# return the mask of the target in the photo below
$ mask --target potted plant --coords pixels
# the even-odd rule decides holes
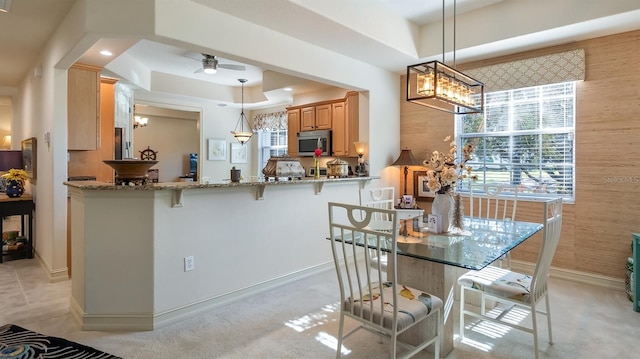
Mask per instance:
[[[6,182],[6,195],[9,197],[20,197],[24,192],[24,185],[28,178],[27,172],[25,170],[12,168],[8,172],[1,176]]]

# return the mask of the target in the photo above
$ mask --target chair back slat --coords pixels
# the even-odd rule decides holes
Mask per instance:
[[[471,185],[469,197],[469,217],[476,218],[499,219],[508,219],[515,220],[518,196],[518,190],[517,186],[498,184],[486,184],[482,185]]]
[[[366,188],[360,190],[360,205],[363,206],[384,209],[394,209],[395,197],[395,191],[394,187],[379,187],[375,188]],[[383,213],[374,213],[374,219],[381,220],[390,220]]]
[[[379,230],[372,224],[377,224],[377,218],[388,218],[390,223],[386,228],[398,228],[398,219],[394,210],[338,203],[331,202],[329,208],[330,242],[338,279],[342,306],[349,306],[348,311],[351,316],[357,316],[359,320],[368,322],[378,327],[384,332],[395,332],[395,325],[393,330],[385,329],[384,324],[385,317],[379,313],[385,313],[385,303],[397,303],[396,278],[396,269],[392,278],[387,278],[388,282],[383,282],[383,269],[380,261],[372,261],[372,256],[379,256],[383,253],[393,257],[389,264],[395,266],[397,262],[397,231]],[[385,291],[381,290],[383,285],[389,285],[394,288],[388,294],[392,298],[385,298]],[[393,305],[393,323],[397,320],[397,307]],[[381,297],[378,301],[368,300],[374,296]]]
[[[553,257],[559,242],[562,226],[562,211],[563,203],[561,197],[553,200],[545,202],[545,218],[543,232],[543,240],[536,264],[536,267],[532,278],[531,289],[531,294],[536,302],[546,291],[549,272]]]

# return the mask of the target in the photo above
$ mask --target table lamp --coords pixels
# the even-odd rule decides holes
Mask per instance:
[[[365,161],[363,157],[365,152],[366,142],[355,141],[354,144],[355,149],[358,155],[358,161],[357,159],[358,164],[357,169],[356,171],[358,176],[366,176],[366,168]]]
[[[407,195],[407,184],[408,166],[417,166],[422,164],[414,158],[410,149],[402,149],[398,158],[390,165],[395,166],[404,166],[404,195]]]

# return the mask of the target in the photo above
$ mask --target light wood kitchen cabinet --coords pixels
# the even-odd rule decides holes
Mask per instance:
[[[100,74],[101,68],[93,66],[81,64],[74,64],[68,71],[68,150],[95,150],[99,147],[100,135]]]
[[[341,99],[331,100],[289,107],[287,108],[289,125],[288,132],[289,150],[289,154],[293,156],[297,155],[297,132],[310,131],[328,129],[332,130],[332,156],[357,157],[353,143],[359,140],[359,111],[358,92],[350,91]]]
[[[321,105],[315,106],[316,116],[315,130],[332,129],[332,108],[331,104]]]
[[[348,92],[344,101],[332,103],[332,156],[356,157],[358,155],[355,151],[353,143],[359,140],[359,113],[358,92]]]
[[[309,107],[305,107],[300,109],[300,131],[311,131],[315,130],[316,114],[314,105]]]
[[[310,131],[327,129],[331,129],[331,104],[322,104],[324,105],[307,106],[300,109],[300,131]]]
[[[300,118],[301,110],[299,109],[287,110],[288,120],[287,140],[288,142],[288,156],[297,156],[297,134],[300,130]]]
[[[94,176],[98,181],[105,182],[114,182],[114,173],[111,167],[106,165],[101,161],[106,160],[114,159],[114,129],[115,95],[115,88],[116,80],[108,78],[100,78],[100,131],[102,137],[96,150],[69,150],[68,177],[85,176]]]

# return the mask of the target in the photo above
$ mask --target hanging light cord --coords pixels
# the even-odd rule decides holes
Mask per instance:
[[[244,81],[241,81],[241,114],[240,118],[241,126],[241,132],[244,132],[244,128],[243,124],[244,124],[243,118],[245,117],[244,110]]]
[[[456,0],[453,1],[454,6],[453,11],[453,67],[455,70],[456,66]]]
[[[454,0],[453,3],[453,68],[456,69],[456,4],[457,0]],[[445,0],[443,0],[442,3],[442,53],[443,63],[447,63],[445,61]]]
[[[445,0],[442,0],[442,62],[446,64],[445,59]]]

